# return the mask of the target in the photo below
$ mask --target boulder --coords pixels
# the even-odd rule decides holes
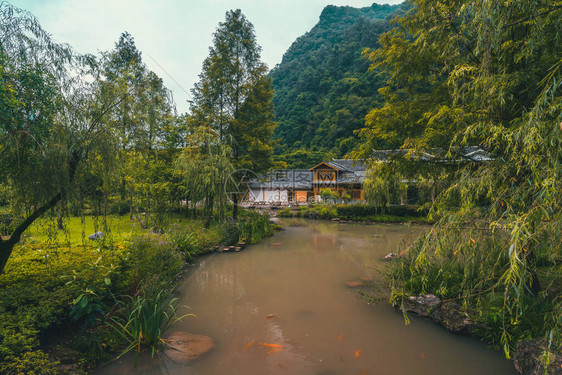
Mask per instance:
[[[186,364],[198,358],[213,348],[214,344],[212,339],[208,336],[186,333],[188,332],[173,332],[166,340],[167,345],[165,346],[164,355],[170,360],[175,363],[182,364]]]
[[[441,325],[451,332],[462,334],[470,334],[476,329],[477,325],[466,313],[462,312],[461,306],[457,302],[449,301],[444,303],[436,296],[431,294],[420,296],[411,296],[406,299],[404,305],[406,311],[414,313],[422,317],[428,318],[434,322]]]
[[[92,234],[87,238],[90,240],[95,240],[103,238],[104,236],[103,232],[99,231],[96,232]]]
[[[545,374],[554,375],[558,375],[562,374],[562,355],[544,350],[547,348],[542,341],[537,339],[532,340],[524,340],[519,343],[513,356],[514,364],[517,371],[523,375],[541,375]],[[545,365],[541,363],[543,358],[548,360],[549,363],[546,366],[546,373],[545,370]]]

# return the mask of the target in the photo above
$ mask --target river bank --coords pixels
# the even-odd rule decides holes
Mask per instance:
[[[84,373],[97,364],[116,356],[128,345],[111,325],[123,314],[123,308],[139,296],[149,299],[161,293],[169,293],[182,278],[197,256],[214,251],[215,246],[235,245],[241,238],[246,243],[255,243],[274,230],[269,218],[259,214],[241,213],[240,222],[213,223],[208,229],[203,221],[177,217],[170,222],[165,233],[155,233],[132,222],[126,217],[112,216],[104,218],[85,217],[82,224],[80,218],[70,218],[65,221],[66,231],[57,230],[55,220],[44,220],[31,228],[21,245],[16,248],[4,274],[0,275],[0,373],[8,375]],[[87,236],[95,232],[104,233],[91,240]]]
[[[291,217],[312,219],[331,220],[343,223],[363,223],[367,224],[382,223],[400,223],[407,222],[411,223],[430,224],[434,220],[428,217],[428,211],[417,206],[409,205],[400,205],[382,206],[358,204],[316,204],[314,205],[300,206],[291,208],[287,207],[278,212],[276,216],[283,217]]]

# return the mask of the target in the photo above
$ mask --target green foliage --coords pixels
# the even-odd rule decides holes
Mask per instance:
[[[175,280],[183,264],[183,257],[179,252],[171,251],[173,246],[169,239],[164,235],[152,234],[146,234],[135,237],[130,246],[130,257],[128,275],[130,282],[130,295],[137,295],[141,292],[145,295],[150,297],[156,294],[171,280]]]
[[[509,356],[517,342],[523,338],[541,336],[551,348],[560,348],[560,314],[562,302],[560,291],[539,281],[545,262],[556,268],[562,249],[560,238],[562,223],[560,174],[562,106],[560,76],[562,65],[559,53],[562,43],[560,33],[562,9],[553,1],[542,2],[528,1],[471,1],[440,3],[437,7],[433,1],[419,0],[413,2],[415,9],[398,21],[398,27],[381,36],[381,48],[365,52],[375,69],[382,69],[388,78],[387,86],[380,91],[385,96],[385,106],[372,110],[361,133],[365,141],[361,152],[368,156],[380,141],[411,150],[400,159],[386,164],[390,171],[413,179],[421,170],[426,186],[439,180],[433,210],[441,219],[429,235],[409,250],[413,253],[402,262],[402,271],[395,274],[395,287],[409,293],[430,292],[452,298],[458,293],[468,306],[484,313],[483,320],[490,330],[487,336]],[[480,165],[455,163],[454,151],[461,146],[483,145],[495,158]],[[447,151],[440,163],[411,163],[411,157],[437,148]],[[497,302],[496,293],[502,294],[501,303]]]
[[[321,188],[319,192],[319,194],[322,200],[322,202],[327,203],[333,203],[334,200],[338,197],[337,193],[328,188]]]
[[[36,351],[29,351],[18,357],[9,356],[6,361],[0,364],[0,373],[7,375],[19,375],[23,374],[30,375],[56,375],[60,373],[56,366],[57,364],[50,361],[47,354],[39,350]]]
[[[356,204],[351,204],[333,205],[322,204],[318,205],[312,205],[299,207],[296,211],[286,208],[278,212],[278,217],[297,217],[328,220],[336,218],[339,219],[360,222],[407,222],[411,221],[418,222],[427,222],[427,210],[414,206],[399,206],[395,205],[387,206],[383,206]]]
[[[112,325],[117,332],[121,335],[128,345],[119,356],[121,356],[136,348],[137,354],[145,347],[149,348],[152,356],[162,348],[165,343],[163,336],[167,330],[187,316],[193,316],[193,314],[188,314],[181,316],[176,315],[178,301],[177,298],[171,298],[169,293],[158,292],[153,298],[147,298],[142,296],[130,297],[129,303],[122,303],[122,308],[124,312],[121,316],[112,318]]]
[[[197,255],[205,250],[202,247],[202,242],[199,235],[187,228],[182,227],[178,224],[174,224],[169,227],[167,234],[171,244],[175,250],[180,252],[186,260],[191,260]]]
[[[314,151],[303,149],[299,149],[292,151],[287,151],[279,155],[273,155],[273,161],[285,163],[282,168],[291,169],[308,169],[313,166],[317,165],[326,160],[329,160],[336,157],[336,153],[325,151]]]
[[[268,214],[266,213],[261,213],[255,210],[249,210],[242,213],[238,223],[240,238],[249,244],[254,244],[259,242],[262,238],[273,234],[273,225]]]
[[[280,141],[280,145],[276,152],[281,160],[291,165],[293,151],[318,147],[320,152],[333,151],[337,157],[345,155],[356,145],[357,141],[354,131],[362,127],[365,116],[372,107],[380,105],[381,97],[376,90],[384,84],[384,80],[373,71],[368,71],[368,62],[360,55],[364,48],[373,48],[377,46],[379,35],[389,29],[388,19],[393,17],[400,7],[374,4],[370,7],[360,8],[328,6],[323,10],[318,23],[307,33],[296,40],[283,56],[283,61],[270,72],[275,92],[274,103],[279,123],[276,134]]]

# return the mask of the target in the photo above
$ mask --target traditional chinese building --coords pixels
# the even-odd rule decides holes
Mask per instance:
[[[359,202],[363,201],[362,184],[365,178],[366,168],[364,162],[345,159],[335,159],[328,162],[323,162],[309,169],[277,170],[270,172],[261,180],[251,180],[246,200],[250,202],[275,204],[292,203],[300,204],[320,200],[320,190],[329,188],[335,195],[337,201],[341,201],[347,195],[351,201]]]
[[[363,187],[366,171],[366,165],[362,160],[334,159],[327,162],[323,162],[309,169],[277,170],[269,173],[263,178],[250,181],[248,192],[244,200],[248,202],[263,204],[300,204],[321,201],[322,189],[329,189],[335,197],[335,203],[340,203],[345,199],[351,202],[364,202]],[[432,149],[424,152],[412,151],[406,149],[390,150],[373,150],[372,162],[388,162],[394,158],[407,157],[411,162],[434,163],[452,165],[471,163],[480,163],[492,160],[492,156],[477,145],[449,150],[441,149]],[[401,201],[401,205],[416,195],[416,180],[403,180],[409,185],[408,194]]]

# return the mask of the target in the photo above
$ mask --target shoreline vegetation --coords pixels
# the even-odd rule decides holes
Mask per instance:
[[[355,204],[326,204],[322,203],[294,208],[287,207],[281,210],[277,214],[278,217],[296,217],[312,219],[330,220],[341,222],[378,223],[404,223],[402,222],[415,223],[430,224],[434,221],[428,216],[428,211],[413,205],[391,205],[387,206],[381,205]]]
[[[40,374],[82,373],[122,353],[134,344],[136,350],[139,343],[122,336],[117,323],[126,324],[131,311],[142,311],[142,307],[155,303],[164,311],[170,312],[173,307],[172,291],[190,264],[198,256],[213,252],[216,246],[233,245],[240,241],[250,244],[257,243],[264,237],[272,234],[275,226],[266,215],[241,209],[238,222],[229,221],[213,222],[207,230],[204,221],[172,215],[164,231],[157,233],[148,228],[143,229],[138,222],[131,221],[128,216],[87,217],[71,217],[64,219],[65,230],[57,230],[57,218],[45,218],[35,224],[14,251],[5,273],[0,275],[0,373],[8,375],[32,374],[41,369]],[[161,320],[151,317],[142,322],[152,324],[158,339],[141,341],[142,350],[160,350],[156,343],[160,338]],[[104,232],[104,237],[90,241],[87,236],[97,231]],[[129,322],[128,329],[132,327],[134,322]]]

